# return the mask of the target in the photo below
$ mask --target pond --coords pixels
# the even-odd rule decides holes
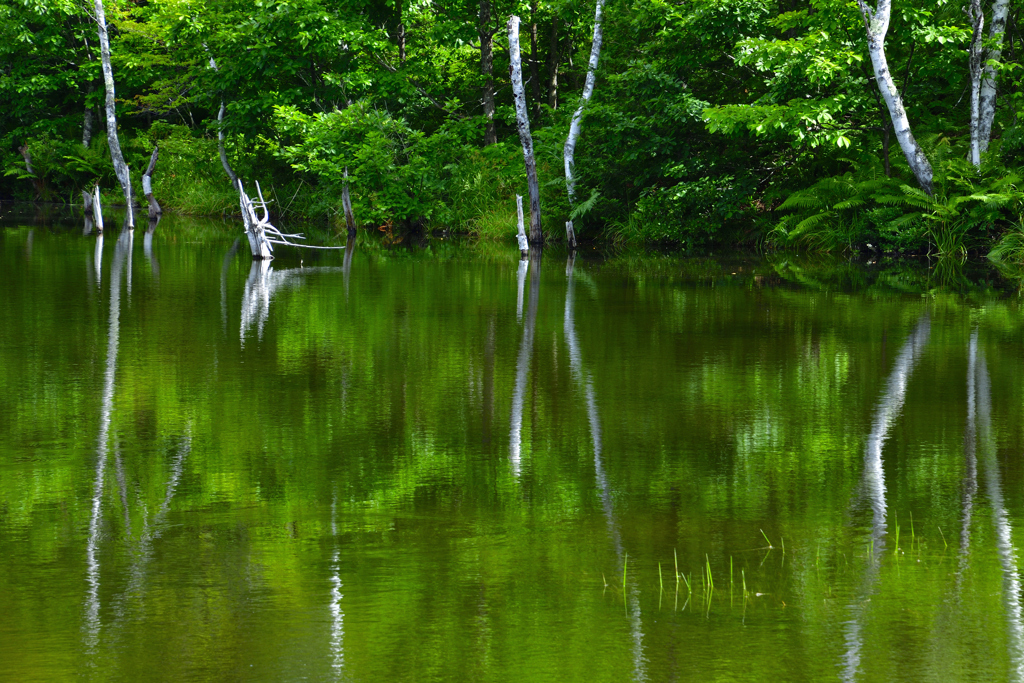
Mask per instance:
[[[388,249],[366,236],[345,252],[293,255],[255,266],[230,226],[167,218],[154,231],[82,235],[82,228],[7,220],[0,234],[0,637],[0,680],[245,680],[390,681],[1023,680],[1020,531],[1024,516],[1024,322],[1015,284],[988,270],[939,272],[929,265],[637,256],[568,258],[554,249],[522,263],[512,243],[488,250],[440,241]]]

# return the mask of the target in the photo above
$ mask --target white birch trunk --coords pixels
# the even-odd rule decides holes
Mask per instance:
[[[102,232],[104,225],[103,220],[99,186],[97,184],[94,188],[94,196],[92,205],[94,221],[98,230]]]
[[[519,40],[519,17],[514,15],[509,18],[507,26],[509,39],[512,86],[516,111],[517,127],[524,154],[530,200],[530,226],[529,241],[534,244],[540,244],[543,240],[541,221],[539,190],[537,175],[524,88],[522,81],[522,70]]]
[[[980,168],[981,161],[980,122],[980,92],[982,75],[983,39],[984,17],[981,7],[981,0],[971,0],[967,13],[972,26],[972,40],[969,51],[970,95],[971,114],[970,123],[970,146],[969,159],[976,168]]]
[[[104,9],[102,0],[94,0],[95,14],[101,51],[101,58],[105,92],[105,107],[108,144],[115,172],[123,191],[127,207],[128,225],[134,227],[132,194],[130,183],[129,170],[122,153],[117,133],[115,102],[115,86],[112,72],[109,41]]]
[[[574,167],[574,152],[580,134],[582,114],[591,97],[595,86],[596,76],[602,42],[602,30],[601,23],[604,0],[597,0],[596,4],[594,29],[592,46],[584,88],[579,104],[571,120],[570,130],[564,148],[564,164],[567,190],[570,206],[574,201],[575,181],[573,173]],[[571,224],[567,226],[567,231],[571,232]]]
[[[877,0],[877,7],[873,10],[867,6],[865,0],[857,0],[860,10],[865,22],[869,51],[877,84],[881,95],[887,106],[893,125],[893,130],[908,163],[920,186],[930,197],[933,193],[932,184],[933,173],[932,168],[923,151],[913,136],[908,118],[899,91],[894,82],[888,67],[884,49],[884,41],[889,25],[891,10],[891,0]]]
[[[987,63],[984,67],[980,90],[980,101],[979,134],[980,148],[982,152],[986,151],[991,138],[991,132],[996,109],[997,77],[996,68]],[[990,46],[985,56],[985,62],[999,62],[1009,7],[1009,0],[994,0],[991,12],[991,25],[989,31]]]
[[[528,256],[529,248],[524,226],[524,214],[523,209],[522,196],[517,194],[516,196],[517,206],[518,226],[517,239],[522,258]]]

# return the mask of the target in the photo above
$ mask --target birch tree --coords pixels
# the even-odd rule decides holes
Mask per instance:
[[[865,24],[869,52],[878,88],[891,117],[894,132],[910,168],[922,189],[930,196],[933,194],[933,171],[930,163],[912,133],[900,92],[895,84],[888,66],[884,49],[884,41],[889,27],[891,11],[891,0],[878,0],[875,8],[871,9],[864,0],[857,0],[859,8]]]
[[[971,114],[970,125],[970,150],[969,157],[972,164],[976,167],[980,167],[981,162],[980,121],[980,94],[982,75],[983,39],[984,17],[980,0],[970,0],[970,4],[966,10],[972,29],[972,41],[969,51],[970,95]]]
[[[986,151],[990,141],[996,106],[997,82],[997,68],[995,64],[1001,59],[1002,45],[1007,20],[1009,5],[1009,0],[993,0],[991,16],[991,23],[988,36],[989,40],[989,47],[986,53],[979,94],[979,113],[978,136],[981,153]]]
[[[105,90],[105,107],[108,144],[116,176],[122,188],[127,206],[127,226],[134,228],[133,205],[129,169],[123,157],[118,138],[115,105],[115,85],[112,72],[109,41],[104,9],[102,0],[94,0],[95,15],[101,51],[102,70]]]
[[[509,19],[507,25],[508,32],[512,88],[515,106],[518,132],[523,149],[530,201],[530,228],[529,241],[533,244],[539,244],[543,242],[538,181],[524,87],[522,81],[522,70],[519,37],[520,17],[513,15]]]
[[[574,203],[575,196],[574,159],[575,148],[581,131],[581,123],[583,112],[593,93],[603,37],[601,23],[604,0],[596,0],[596,6],[593,39],[586,78],[579,104],[571,120],[570,129],[564,148],[564,164],[567,190],[570,206]],[[567,238],[571,247],[575,247],[576,243],[572,219],[566,223]]]

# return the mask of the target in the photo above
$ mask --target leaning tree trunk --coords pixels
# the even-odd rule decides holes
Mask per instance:
[[[144,194],[148,202],[148,218],[152,221],[159,217],[162,213],[162,209],[155,199],[152,189],[152,177],[158,157],[158,146],[155,146],[147,169],[142,177],[142,182]]]
[[[997,69],[993,64],[1000,60],[1003,40],[1009,7],[1009,0],[994,0],[991,13],[991,24],[989,32],[989,48],[985,56],[985,62],[980,90],[979,142],[981,151],[986,151],[991,138],[991,132],[996,110],[997,76]]]
[[[491,17],[491,5],[490,0],[480,0],[478,34],[480,40],[481,62],[481,74],[483,78],[482,95],[484,115],[486,119],[485,137],[484,142],[485,146],[493,144],[497,142],[494,118],[496,108],[495,103],[495,88],[493,76],[493,39],[494,31],[490,29]]]
[[[223,99],[221,99],[220,106],[217,119],[218,123],[218,144],[219,156],[223,167],[233,187],[236,191],[241,192],[241,183],[237,175],[231,166],[226,153],[225,144],[226,135],[224,129],[223,122],[226,111],[226,107]],[[209,60],[210,67],[215,71],[219,70],[213,57],[211,56]]]
[[[218,114],[218,145],[220,160],[225,171],[230,180],[232,185],[237,191],[241,191],[241,183],[237,175],[231,166],[226,153],[225,144],[225,139],[226,135],[223,126],[223,121],[225,113],[225,105],[222,100]]]
[[[575,149],[580,133],[582,116],[585,108],[593,94],[603,35],[601,23],[604,0],[597,0],[596,4],[594,29],[592,46],[584,88],[578,107],[571,120],[570,130],[564,148],[564,164],[567,190],[570,207],[575,201],[574,155]],[[566,223],[567,239],[571,248],[575,248],[576,243],[572,220]]]
[[[971,0],[967,12],[972,28],[972,40],[969,51],[970,95],[971,114],[970,119],[970,150],[969,157],[971,162],[976,168],[980,168],[981,161],[980,124],[980,95],[982,71],[984,14],[981,9],[981,0]]]
[[[123,191],[127,207],[127,225],[134,228],[133,205],[129,169],[123,157],[118,138],[115,105],[115,86],[112,72],[109,41],[104,11],[103,0],[94,0],[95,14],[101,51],[101,57],[105,91],[105,106],[107,135],[108,143],[115,172]]]
[[[857,0],[865,24],[869,51],[877,84],[881,95],[887,106],[893,125],[893,130],[908,163],[920,186],[930,197],[933,193],[932,183],[933,175],[932,168],[923,151],[913,136],[901,96],[893,80],[887,64],[884,48],[884,41],[889,25],[891,10],[891,0],[877,0],[877,7],[873,10],[867,6],[865,0]]]
[[[517,127],[521,143],[523,148],[530,200],[530,232],[529,239],[532,244],[539,244],[543,242],[538,181],[524,88],[522,81],[522,71],[519,40],[519,30],[520,18],[514,15],[509,18],[507,26],[508,31],[512,86],[516,112]]]

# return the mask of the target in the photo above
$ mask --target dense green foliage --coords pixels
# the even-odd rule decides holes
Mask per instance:
[[[140,170],[157,142],[163,150],[155,179],[155,194],[172,209],[195,213],[231,212],[237,203],[218,163],[217,132],[224,129],[229,158],[246,183],[258,180],[277,199],[277,212],[338,217],[342,184],[349,182],[360,223],[506,234],[513,232],[514,194],[525,194],[525,180],[511,102],[505,20],[514,12],[523,17],[524,70],[549,237],[571,215],[587,237],[669,242],[694,247],[766,240],[776,245],[961,254],[987,247],[1009,231],[1003,254],[1019,252],[1020,165],[1024,158],[1024,126],[1017,125],[1021,88],[1017,2],[1012,3],[1004,37],[991,146],[978,169],[966,164],[970,119],[968,58],[972,29],[959,4],[941,0],[897,0],[884,47],[916,137],[935,169],[938,194],[923,198],[901,153],[872,71],[863,19],[856,2],[835,0],[699,0],[683,4],[652,0],[612,0],[605,6],[603,52],[576,156],[579,205],[568,205],[561,156],[571,114],[582,89],[593,29],[593,4],[577,0],[424,3],[305,0],[157,0],[108,5],[119,114],[129,165]],[[73,200],[95,181],[112,188],[113,174],[100,132],[83,147],[82,116],[103,102],[94,26],[87,11],[67,0],[1,0],[0,161],[7,172],[0,189],[5,197]],[[484,94],[493,79],[497,142],[485,146]],[[493,78],[482,73],[482,41],[494,38]],[[34,175],[27,174],[21,146],[32,155]],[[222,101],[227,109],[222,125],[216,117]]]

